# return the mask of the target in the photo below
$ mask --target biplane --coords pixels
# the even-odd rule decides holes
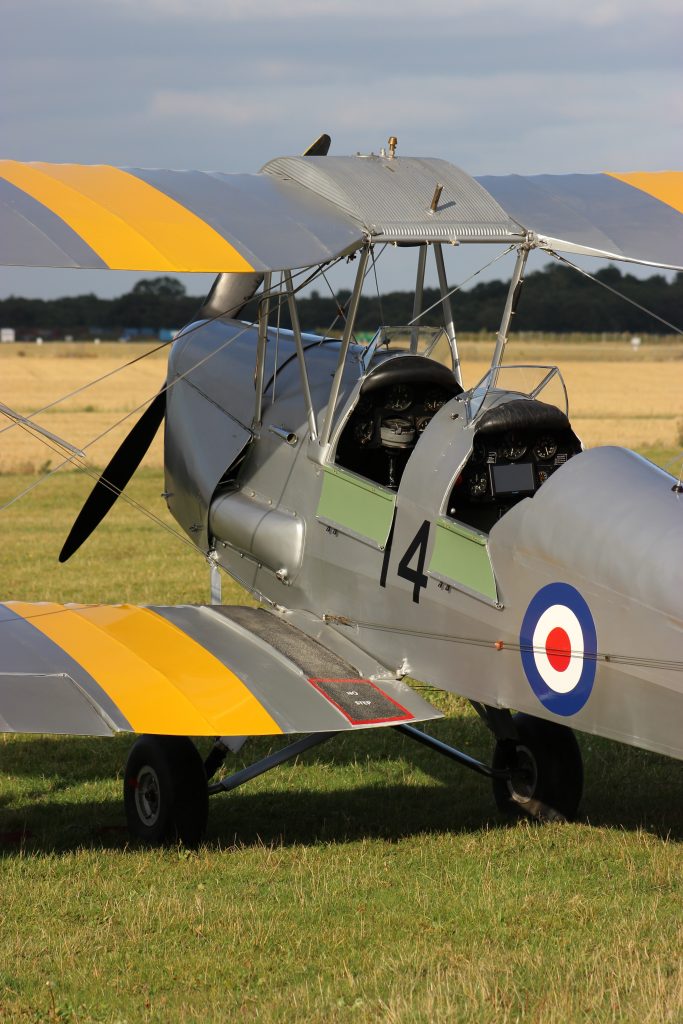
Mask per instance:
[[[165,499],[171,514],[211,567],[211,603],[201,606],[80,606],[7,600],[0,608],[0,730],[102,736],[124,731],[138,734],[124,772],[124,803],[130,834],[146,842],[198,842],[206,829],[208,800],[345,731],[388,727],[490,778],[499,808],[540,818],[572,818],[582,796],[583,770],[575,729],[683,759],[683,495],[680,481],[624,447],[584,448],[569,419],[566,389],[556,366],[522,367],[504,360],[529,253],[580,254],[670,268],[683,268],[683,172],[473,178],[448,161],[399,156],[394,137],[379,155],[332,156],[324,135],[304,155],[274,159],[253,175],[0,161],[0,263],[12,265],[216,273],[216,280],[195,320],[180,331],[170,350],[167,377],[95,485],[59,556],[69,559],[105,517],[164,423]],[[517,257],[487,373],[475,387],[463,387],[453,302],[443,253],[473,243],[509,248]],[[410,247],[417,267],[411,323],[378,325],[371,343],[358,344],[354,328],[363,284],[380,254]],[[441,714],[408,684],[411,677],[468,699],[494,736],[493,760],[486,765],[418,727]],[[342,259],[356,265],[341,330],[318,336],[301,331],[296,301],[301,289]],[[295,734],[291,742],[252,765],[219,778],[220,765],[245,736]],[[426,260],[435,260],[442,325],[423,326]],[[228,573],[261,602],[258,608],[223,605],[220,572]],[[206,760],[188,736],[216,740]],[[249,301],[257,303],[252,319],[242,317]]]

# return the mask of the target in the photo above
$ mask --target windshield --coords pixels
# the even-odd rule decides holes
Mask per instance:
[[[493,366],[471,392],[467,400],[468,422],[475,420],[482,408],[487,395],[498,393],[516,393],[522,396],[534,399],[540,398],[543,402],[555,406],[568,416],[568,398],[566,388],[558,367],[530,365]]]
[[[382,360],[388,355],[407,354],[414,354],[429,358],[453,370],[455,365],[451,345],[446,331],[441,327],[407,326],[390,327],[381,326],[361,356],[364,372],[367,372],[372,364]]]

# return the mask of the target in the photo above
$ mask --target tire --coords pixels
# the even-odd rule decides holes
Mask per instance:
[[[196,847],[204,836],[208,815],[208,793],[206,776],[203,763],[197,748],[187,737],[144,735],[137,740],[130,751],[124,775],[124,805],[129,832],[132,839],[141,841],[146,845],[157,846],[179,842],[188,847]]]
[[[513,773],[511,780],[493,779],[493,793],[498,809],[509,816],[525,815],[541,820],[551,821],[572,820],[576,815],[583,791],[583,767],[581,753],[574,734],[568,727],[524,714],[513,715],[518,736],[517,740],[498,740],[493,751],[492,765],[494,769],[511,769]]]

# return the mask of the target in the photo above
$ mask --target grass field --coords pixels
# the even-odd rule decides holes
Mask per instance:
[[[587,781],[580,821],[570,826],[506,825],[496,814],[488,783],[405,741],[389,729],[342,738],[213,802],[206,844],[195,854],[179,848],[152,852],[128,848],[119,791],[129,741],[0,736],[0,1022],[49,1022],[303,1021],[312,1022],[506,1022],[683,1021],[683,764],[586,736],[581,738]],[[56,555],[90,482],[71,471],[51,477],[3,512],[5,542],[0,552],[4,596],[85,601],[196,602],[208,599],[208,575],[203,559],[120,501],[106,524],[67,566],[57,566]],[[647,399],[673,419],[670,435],[643,415],[640,444],[666,462],[676,451],[683,364],[675,351]],[[487,733],[462,701],[433,695],[448,714],[433,732],[483,758],[491,748]],[[637,388],[628,358],[569,360],[599,375],[626,363],[623,394],[640,400],[653,363],[637,354]],[[50,364],[50,385],[38,373],[28,398],[19,371],[15,391],[0,398],[27,411],[66,389]],[[132,494],[164,518],[161,475],[153,460],[131,483]],[[0,506],[35,481],[40,452],[25,475],[0,476]],[[614,409],[614,430],[628,417],[599,397],[592,383],[593,421]],[[98,377],[110,354],[62,361]],[[0,380],[31,360],[0,351]],[[163,361],[153,356],[144,385],[152,395],[163,375]],[[251,741],[233,763],[241,764],[266,752],[271,741]],[[138,402],[130,384],[107,415]],[[16,429],[0,437],[0,452],[18,436]],[[666,389],[667,404],[656,404],[657,388]],[[95,413],[72,411],[71,423]],[[43,420],[55,431],[56,412]],[[88,395],[73,401],[100,406]],[[225,600],[241,599],[236,587]]]

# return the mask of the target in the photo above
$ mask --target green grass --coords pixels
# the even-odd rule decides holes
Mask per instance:
[[[121,803],[121,775],[130,741],[0,736],[0,1022],[253,1021],[358,1022],[683,1021],[683,856],[683,764],[590,737],[581,737],[587,780],[580,822],[571,826],[506,825],[496,814],[488,783],[388,730],[344,736],[212,803],[208,839],[199,851],[128,849]],[[4,596],[31,599],[173,602],[207,600],[208,574],[202,558],[119,501],[110,519],[67,566],[57,566],[57,552],[90,483],[71,473],[51,478],[3,513],[5,542],[0,557]],[[437,695],[448,717],[429,728],[448,741],[486,758],[491,744],[486,731],[462,701]],[[160,474],[142,471],[134,482],[135,497],[164,516]],[[266,752],[276,742],[252,740],[232,763],[239,765]],[[0,503],[31,481],[2,477]],[[237,587],[225,599],[240,600]]]

